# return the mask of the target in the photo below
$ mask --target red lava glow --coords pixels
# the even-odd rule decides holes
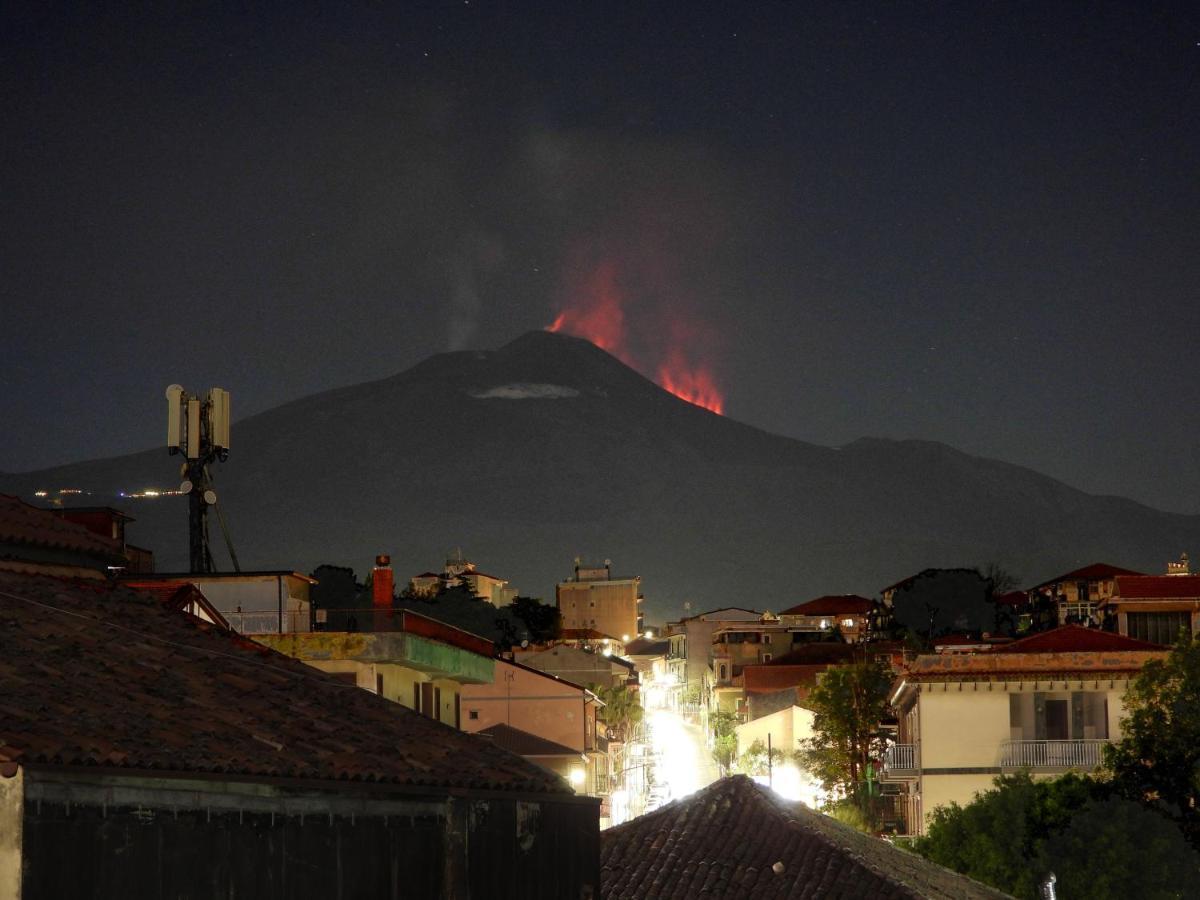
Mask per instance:
[[[583,287],[572,306],[562,311],[547,329],[551,332],[563,332],[584,338],[627,363],[632,364],[625,349],[626,337],[623,305],[624,299],[617,281],[616,266],[606,262],[598,267]]]
[[[667,391],[695,405],[699,406],[719,415],[723,415],[724,398],[722,393],[715,383],[712,372],[705,366],[691,366],[680,348],[674,346],[668,353],[667,357],[659,366],[657,372],[657,382]]]
[[[562,332],[586,339],[644,374],[646,370],[634,360],[628,344],[626,331],[625,300],[614,263],[607,262],[598,266],[584,284],[574,292],[572,301],[545,329],[550,332]],[[702,329],[678,321],[662,335],[668,341],[656,366],[648,367],[654,370],[657,383],[676,397],[723,416],[724,397],[709,366],[692,362],[689,356],[689,337],[698,334]]]

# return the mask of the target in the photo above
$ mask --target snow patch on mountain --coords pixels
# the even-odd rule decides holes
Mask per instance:
[[[558,399],[578,397],[580,392],[572,388],[564,386],[544,383],[512,383],[487,389],[470,391],[469,395],[477,399],[500,399],[511,400],[534,399]]]

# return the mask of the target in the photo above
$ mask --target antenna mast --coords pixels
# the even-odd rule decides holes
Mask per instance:
[[[189,556],[191,573],[215,572],[208,536],[207,521],[208,506],[216,506],[217,499],[208,469],[209,464],[218,460],[223,462],[228,457],[230,437],[230,396],[227,391],[214,387],[203,397],[188,395],[180,385],[174,384],[165,389],[168,406],[168,450],[170,454],[182,454],[186,460],[181,467],[182,483],[179,491],[189,496]]]

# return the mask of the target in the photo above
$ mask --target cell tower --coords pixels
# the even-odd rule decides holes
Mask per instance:
[[[188,395],[180,385],[174,384],[165,389],[168,406],[168,450],[170,454],[182,454],[185,458],[180,473],[184,480],[178,489],[189,497],[189,543],[190,573],[215,572],[215,568],[209,544],[207,517],[209,507],[213,507],[216,511],[235,570],[240,570],[212,485],[209,464],[218,460],[223,462],[228,457],[230,438],[230,396],[227,391],[214,387],[203,397]]]

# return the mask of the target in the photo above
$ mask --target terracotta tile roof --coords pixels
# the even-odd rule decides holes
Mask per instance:
[[[123,585],[155,597],[163,605],[176,610],[182,610],[193,604],[201,608],[208,617],[211,622],[226,630],[230,630],[230,625],[222,613],[212,604],[198,587],[191,583],[180,584],[169,582],[139,582],[135,580],[122,580]]]
[[[1086,580],[1102,580],[1121,575],[1142,575],[1142,573],[1103,563],[1094,563],[1050,579],[1036,586],[1033,590],[1035,590],[1061,582]]]
[[[1166,658],[1168,648],[1119,635],[1073,625],[1067,625],[982,652],[922,655],[904,665],[901,679],[914,682],[933,681],[983,681],[1004,680],[1019,676],[1100,678],[1137,673],[1149,660]]]
[[[1142,576],[1117,576],[1114,599],[1200,599],[1200,575],[1178,575]]]
[[[1115,633],[1074,625],[1064,625],[1048,631],[1038,633],[995,648],[990,652],[999,653],[1053,653],[1090,652],[1138,651],[1162,650],[1161,646]]]
[[[747,693],[770,693],[792,687],[811,687],[816,684],[817,676],[827,670],[830,666],[821,664],[776,666],[772,664],[745,666],[743,670],[743,687]]]
[[[783,611],[780,615],[831,616],[855,614],[864,615],[870,612],[874,605],[873,601],[857,595],[830,595],[817,598],[795,606]]]
[[[101,561],[119,561],[123,559],[120,542],[94,533],[85,527],[62,518],[51,511],[37,508],[14,496],[0,493],[0,544],[58,549],[87,555]],[[14,553],[0,551],[0,555],[13,557]]]
[[[0,763],[100,766],[177,773],[298,779],[447,788],[512,790],[545,793],[570,792],[556,776],[511,754],[243,638],[166,607],[153,597],[119,586],[0,572]]]
[[[498,723],[476,733],[492,740],[496,746],[524,757],[535,756],[541,757],[550,756],[572,756],[578,758],[582,756],[581,752],[564,745],[502,723]]]
[[[932,900],[972,900],[1007,896],[878,839],[862,834],[800,804],[784,801],[744,776],[732,776],[655,811],[601,833],[601,894],[608,900],[691,900],[695,898],[823,898],[827,900],[925,898]]]

